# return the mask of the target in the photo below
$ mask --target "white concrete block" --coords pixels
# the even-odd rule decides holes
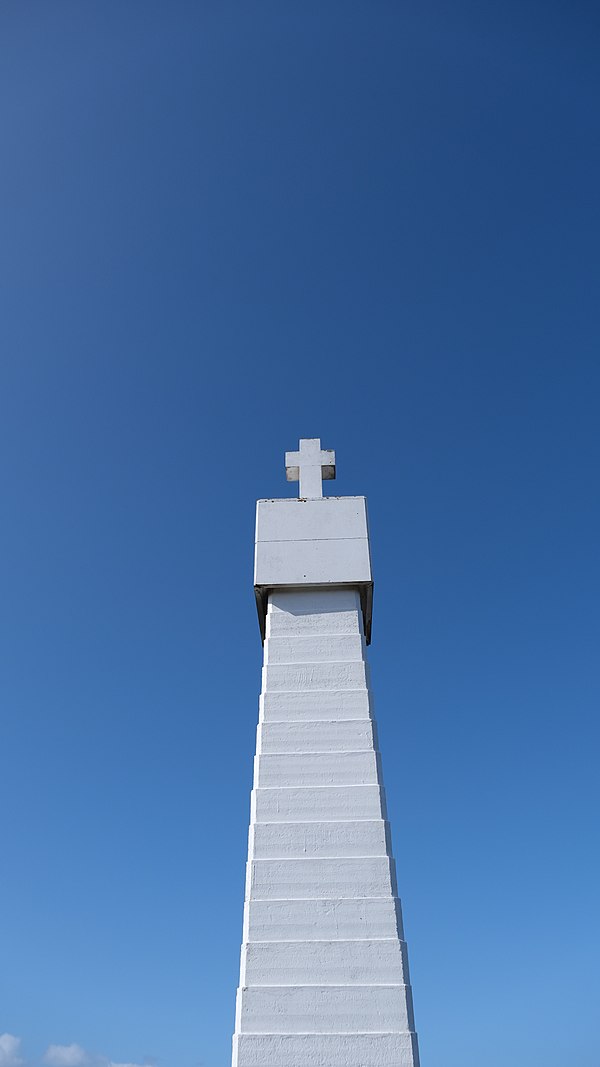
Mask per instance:
[[[255,586],[262,587],[300,585],[315,585],[320,586],[345,584],[358,585],[372,582],[368,540],[364,538],[330,540],[318,539],[289,542],[257,542],[255,548]]]
[[[253,791],[251,805],[252,821],[274,822],[295,820],[350,819],[377,819],[383,816],[381,793],[380,788],[374,785],[358,785],[360,786],[321,787],[263,788]]]
[[[242,947],[240,985],[286,985],[331,984],[336,985],[405,984],[405,944],[395,938],[388,940],[269,942],[253,942]]]
[[[305,692],[313,690],[343,690],[364,689],[367,685],[367,671],[365,662],[349,663],[291,664],[268,664],[263,667],[263,691]]]
[[[357,634],[340,635],[298,636],[294,635],[268,638],[265,642],[265,663],[274,664],[310,663],[325,662],[331,663],[340,662],[361,662],[364,658],[364,639]]]
[[[357,720],[275,723],[261,723],[258,728],[257,753],[326,752],[360,751],[373,748],[374,742],[372,724],[370,720]]]
[[[353,586],[361,588],[364,596],[370,600],[372,581],[365,498],[327,498],[315,500],[286,499],[257,501],[254,582],[260,614],[264,618],[266,595],[279,587],[302,586]],[[366,626],[370,629],[370,607]]]
[[[256,900],[245,903],[244,941],[266,941],[351,940],[363,938],[372,939],[403,937],[399,908],[395,899],[389,896],[383,898],[366,898],[323,900]]]
[[[247,864],[246,898],[267,900],[330,899],[396,896],[396,886],[393,868],[388,857],[369,857],[353,859],[284,859],[254,860]]]
[[[347,691],[287,692],[267,692],[260,695],[260,721],[291,721],[329,719],[354,719],[370,717],[370,707],[369,694],[366,688]]]
[[[255,539],[257,543],[287,542],[290,547],[307,540],[362,540],[368,537],[366,503],[365,496],[343,497],[331,496],[313,500],[304,500],[295,498],[263,499],[257,501]],[[292,552],[293,548],[289,547],[287,552]]]
[[[414,1034],[383,1033],[379,1034],[262,1035],[241,1034],[234,1037],[233,1058],[233,1067],[419,1067],[419,1063],[416,1038]]]
[[[378,784],[378,765],[376,753],[371,750],[362,752],[268,754],[260,755],[255,758],[255,787],[274,787]]]
[[[258,823],[250,826],[249,859],[320,857],[362,857],[387,855],[386,823],[381,819],[371,821],[363,820],[312,822],[288,822]]]
[[[404,985],[346,986],[272,986],[241,987],[238,993],[236,1029],[241,1033],[326,1033],[405,1032],[409,1030],[409,1016],[406,992]]]

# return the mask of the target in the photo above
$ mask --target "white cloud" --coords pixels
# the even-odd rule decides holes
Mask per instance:
[[[50,1045],[46,1051],[43,1058],[43,1062],[51,1067],[86,1067],[90,1062],[90,1058],[82,1047],[77,1044],[73,1043],[69,1045]]]
[[[44,1054],[43,1061],[49,1067],[142,1067],[142,1065],[131,1063],[117,1063],[103,1056],[97,1056],[89,1053],[78,1044],[73,1043],[69,1045],[50,1045]],[[13,1067],[13,1061],[7,1061],[7,1067]],[[4,1067],[4,1062],[0,1057],[0,1067]],[[15,1066],[23,1061],[15,1061]]]
[[[18,1054],[21,1043],[21,1039],[8,1033],[4,1033],[0,1035],[0,1067],[21,1067],[25,1062]]]

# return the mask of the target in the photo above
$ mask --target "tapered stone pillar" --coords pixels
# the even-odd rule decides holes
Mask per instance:
[[[365,657],[366,633],[370,632],[372,589],[364,498],[318,498],[259,502],[255,580],[264,642],[264,661],[251,813],[241,965],[233,1046],[233,1067],[419,1067],[408,970]]]

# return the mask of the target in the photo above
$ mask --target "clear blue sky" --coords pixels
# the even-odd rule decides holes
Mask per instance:
[[[597,1067],[599,636],[599,194],[600,17],[596,3],[529,0],[391,2],[7,1],[0,12],[0,465],[0,705],[0,1035],[0,1067],[45,1063],[228,1067],[238,969],[249,796],[261,659],[251,573],[255,497],[293,495],[283,473],[283,452],[308,435],[337,450],[338,482],[327,491],[368,495],[376,577],[372,662],[387,791],[410,950],[423,1067]]]

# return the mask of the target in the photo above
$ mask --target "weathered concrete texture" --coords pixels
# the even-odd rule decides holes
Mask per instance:
[[[247,899],[284,899],[288,900],[305,899],[352,899],[358,897],[373,897],[395,895],[394,862],[387,857],[370,857],[354,859],[328,859],[298,858],[283,860],[256,860],[248,863],[247,874]]]
[[[364,819],[369,820],[382,818],[384,809],[384,803],[380,787],[376,785],[348,785],[346,786],[306,787],[275,787],[253,790],[251,808],[253,822],[286,822],[312,820]]]
[[[237,1008],[240,1031],[248,1033],[379,1033],[400,1023],[405,1031],[410,1029],[405,988],[401,985],[338,986],[300,985],[271,987],[257,984],[239,990]]]
[[[394,983],[404,984],[407,977],[404,944],[396,939],[375,940],[358,939],[354,940],[308,941],[277,941],[252,943],[242,946],[241,984],[272,985],[302,985],[314,983],[357,984],[372,982],[379,984]]]
[[[257,753],[324,752],[348,752],[350,744],[353,750],[360,751],[371,750],[374,744],[372,724],[369,720],[348,720],[340,721],[324,720],[316,722],[277,722],[261,723],[258,728],[257,745]]]
[[[324,940],[394,939],[403,937],[398,908],[395,899],[391,896],[350,899],[251,900],[246,904],[245,921],[245,941],[254,943],[266,941],[290,941],[294,933],[301,941]]]
[[[377,755],[373,750],[353,751],[261,754],[255,757],[255,788],[259,787],[358,785],[377,785],[379,781],[379,771]]]
[[[371,713],[368,689],[364,688],[353,690],[302,692],[262,692],[259,703],[261,722],[310,721],[370,718]]]
[[[307,856],[316,856],[336,858],[378,856],[385,854],[387,846],[387,829],[383,820],[359,820],[347,819],[340,821],[258,823],[250,827],[249,855],[253,858],[262,859]]]
[[[353,1033],[284,1035],[280,1034],[236,1034],[234,1038],[233,1067],[419,1067],[419,1062],[416,1035],[409,1032],[393,1033]]]
[[[243,939],[232,1067],[419,1067],[409,976],[369,690],[361,602],[357,589],[271,591],[268,600],[263,677],[251,811]]]
[[[354,634],[337,634],[333,635],[299,635],[271,636],[265,648],[265,662],[269,664],[282,664],[287,665],[301,663],[361,662],[364,658],[364,642],[361,636]]]

